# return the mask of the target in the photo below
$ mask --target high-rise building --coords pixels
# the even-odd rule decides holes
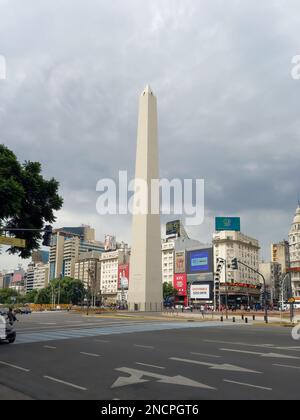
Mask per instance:
[[[49,260],[49,251],[42,250],[32,251],[32,259],[33,263],[42,263],[47,264]]]
[[[48,264],[40,263],[36,263],[34,269],[34,276],[33,289],[38,290],[45,288],[48,284],[49,272],[49,266]]]
[[[292,287],[293,295],[300,303],[300,247],[300,204],[299,204],[289,232],[289,239],[290,261],[290,267],[288,270],[291,274],[291,283]]]
[[[151,191],[152,181],[159,179],[158,145],[157,126],[157,108],[156,99],[151,89],[147,86],[140,97],[136,159],[135,186],[138,190],[137,182],[142,180],[147,185],[148,189],[145,197],[143,197],[146,208],[145,214],[134,214],[132,223],[133,229],[129,287],[128,298],[128,306],[130,310],[151,311],[161,311],[163,303],[162,289],[161,254],[161,239],[159,205],[159,191]],[[135,194],[134,199],[134,208],[139,206],[140,195]],[[152,210],[156,207],[156,212]]]
[[[35,265],[34,262],[32,262],[28,264],[26,275],[26,283],[25,281],[26,292],[28,292],[34,289],[34,269]]]
[[[52,236],[49,259],[49,281],[62,276],[74,277],[75,273],[75,262],[79,257],[81,253],[96,251],[94,252],[104,252],[104,244],[94,239],[94,229],[84,226],[85,227],[73,228],[64,228],[55,230]]]
[[[272,244],[271,245],[271,261],[275,263],[279,263],[280,264],[282,269],[282,273],[285,274],[286,273],[290,263],[289,250],[289,245],[288,241],[284,240],[278,243]]]

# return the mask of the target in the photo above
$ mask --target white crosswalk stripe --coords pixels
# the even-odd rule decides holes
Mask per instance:
[[[17,339],[15,344],[25,344],[30,343],[52,341],[72,339],[106,335],[123,334],[139,332],[170,330],[175,329],[206,328],[205,327],[219,326],[223,328],[224,324],[218,322],[212,323],[213,322],[207,323],[171,323],[159,324],[154,322],[154,323],[135,324],[131,325],[117,326],[83,329],[70,329],[55,331],[46,331],[30,333],[21,333],[17,334]]]

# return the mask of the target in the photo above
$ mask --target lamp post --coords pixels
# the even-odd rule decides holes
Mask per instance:
[[[60,304],[60,294],[61,286],[61,282],[63,275],[61,272],[58,280],[59,287],[58,288],[58,307]]]
[[[227,277],[227,263],[226,259],[220,258],[221,257],[217,258],[217,262],[220,262],[224,264],[225,268],[225,308],[226,318],[228,321],[228,294]],[[221,294],[220,291],[220,283],[219,285],[219,298]]]
[[[264,307],[265,315],[264,317],[265,323],[268,323],[268,316],[267,301],[266,294],[267,290],[266,286],[266,282],[265,278],[262,273],[261,273],[257,270],[256,270],[244,263],[238,260],[237,261],[238,263],[246,267],[257,274],[262,277],[264,286],[263,298],[264,302]]]

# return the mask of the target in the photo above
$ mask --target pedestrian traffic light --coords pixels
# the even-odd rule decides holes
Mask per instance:
[[[235,259],[232,259],[231,266],[232,270],[238,270],[238,262],[237,258],[233,258]]]
[[[52,232],[52,226],[50,225],[46,225],[44,231],[43,240],[42,244],[43,246],[47,246],[49,247],[51,242]]]

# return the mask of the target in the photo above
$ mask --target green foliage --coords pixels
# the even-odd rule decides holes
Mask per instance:
[[[169,282],[164,282],[163,285],[163,298],[165,299],[170,297],[174,297],[178,295],[178,290],[173,287],[172,284],[168,283]]]
[[[12,304],[12,297],[18,297],[19,295],[17,291],[12,289],[6,288],[4,289],[0,289],[0,304]]]
[[[85,295],[84,284],[79,280],[75,280],[69,277],[64,277],[66,278],[52,280],[48,286],[44,289],[40,290],[37,294],[35,298],[35,303],[40,304],[50,304],[52,301],[52,294],[54,293],[56,303],[58,300],[58,295],[60,296],[59,300],[60,304],[70,304],[68,303],[76,304],[80,304],[83,300]]]
[[[4,225],[15,229],[23,228],[26,229],[43,229],[46,223],[53,223],[55,219],[53,211],[62,208],[63,200],[58,194],[59,183],[53,178],[50,180],[45,180],[41,174],[41,165],[37,162],[31,162],[19,163],[13,152],[8,149],[3,145],[0,145],[0,231]],[[11,232],[14,236],[26,240],[26,249],[13,247],[8,250],[12,254],[18,254],[21,258],[26,258],[30,257],[32,251],[39,248],[39,242],[42,236],[40,232],[17,231],[18,233]]]
[[[39,290],[35,298],[35,303],[38,304],[49,304],[50,302],[50,294],[48,289],[42,289],[40,290]]]

